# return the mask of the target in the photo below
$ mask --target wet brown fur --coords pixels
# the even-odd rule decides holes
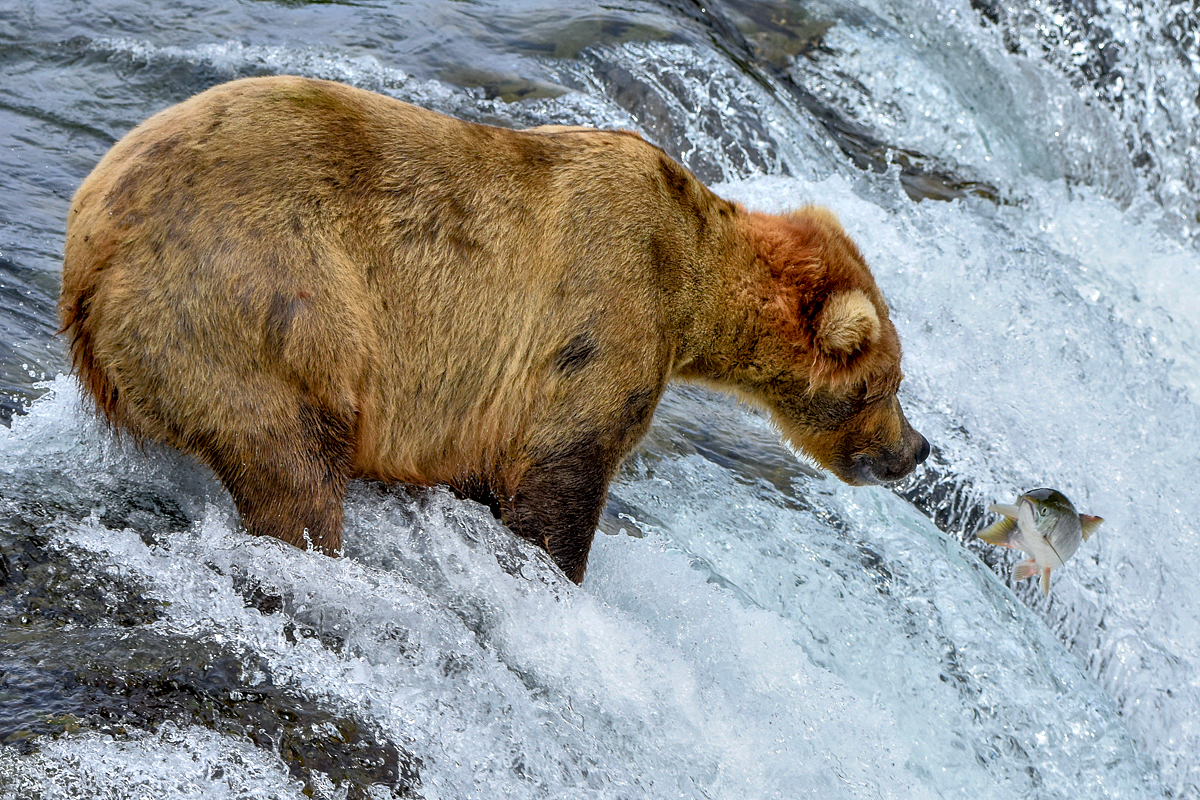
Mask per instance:
[[[809,207],[784,217],[751,213],[714,195],[684,169],[635,134],[560,127],[515,131],[468,123],[340,84],[286,77],[242,80],[220,86],[151,117],[114,146],[76,193],[69,215],[60,312],[80,381],[109,422],[137,438],[170,444],[208,463],[231,491],[248,530],[335,554],[341,548],[342,498],[350,478],[450,485],[497,508],[512,530],[545,546],[572,579],[581,580],[609,479],[646,430],[667,381],[682,377],[733,390],[769,408],[791,442],[847,481],[858,482],[854,458],[892,458],[898,471],[911,470],[915,440],[893,397],[901,376],[899,343],[876,285],[856,248],[829,212]],[[865,292],[879,317],[876,337],[857,344],[824,309],[826,298],[848,289]],[[821,350],[822,326],[842,344],[839,353]]]

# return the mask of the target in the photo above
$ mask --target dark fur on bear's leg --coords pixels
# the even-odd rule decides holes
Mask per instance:
[[[268,431],[244,444],[254,457],[213,460],[212,467],[233,497],[247,531],[255,535],[269,535],[304,549],[310,548],[329,555],[339,555],[342,546],[343,502],[349,478],[352,453],[352,439],[348,425],[312,406],[304,405],[299,419],[277,431]]]
[[[524,475],[504,515],[506,524],[518,534],[544,547],[567,576],[577,584],[583,580],[591,544],[606,498],[609,479],[619,460],[619,453],[605,451],[597,438],[586,438],[545,454]]]

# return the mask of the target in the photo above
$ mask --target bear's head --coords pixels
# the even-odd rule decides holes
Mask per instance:
[[[735,357],[726,365],[738,374],[727,375],[742,392],[766,407],[788,442],[847,483],[857,485],[887,482],[904,477],[929,455],[929,442],[908,424],[896,396],[902,378],[900,342],[879,289],[858,249],[831,212],[817,207],[808,207],[784,216],[749,214],[746,225],[757,254],[748,311]]]

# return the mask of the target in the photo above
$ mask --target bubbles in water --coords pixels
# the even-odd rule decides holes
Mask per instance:
[[[240,800],[251,797],[267,800],[292,800],[302,795],[303,784],[291,778],[279,758],[252,745],[196,728],[181,728],[167,722],[154,733],[137,732],[118,738],[88,733],[46,742],[33,757],[17,758],[11,749],[0,749],[0,800],[22,800],[33,796],[45,800],[74,800],[85,797],[101,800],[160,800],[166,798],[217,800]],[[333,797],[332,791],[315,796]]]

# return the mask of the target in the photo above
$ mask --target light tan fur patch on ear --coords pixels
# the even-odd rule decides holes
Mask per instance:
[[[858,288],[833,294],[826,302],[819,318],[816,335],[816,343],[827,354],[846,357],[861,349],[875,339],[880,333],[880,321],[874,305],[866,294]]]

